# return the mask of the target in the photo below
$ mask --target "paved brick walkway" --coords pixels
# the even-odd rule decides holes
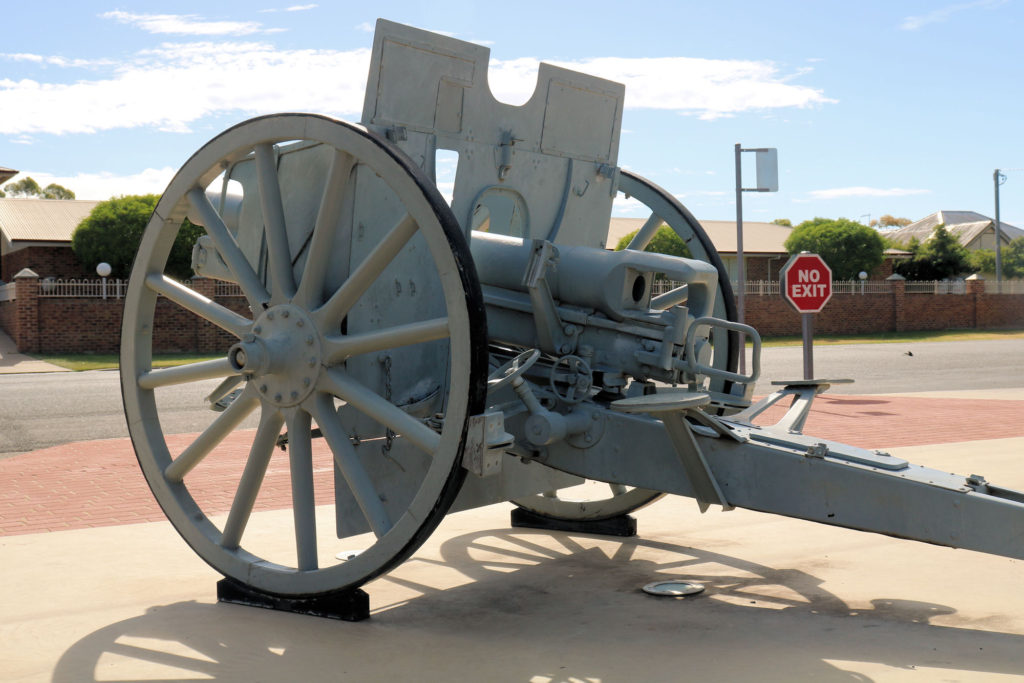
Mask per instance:
[[[67,444],[0,460],[0,536],[154,521],[164,519],[140,471],[128,438]],[[875,396],[826,395],[818,398],[804,430],[807,434],[864,447],[897,447],[1024,436],[1024,401],[943,399]],[[188,479],[195,497],[208,515],[228,511],[253,433],[240,430],[228,438]],[[277,509],[290,505],[287,454],[275,451],[256,509]],[[321,440],[315,440],[315,466],[318,504],[331,503],[333,487],[330,456]],[[169,437],[172,452],[178,452],[193,439],[189,434]],[[763,422],[774,421],[784,409],[778,407],[764,416]]]

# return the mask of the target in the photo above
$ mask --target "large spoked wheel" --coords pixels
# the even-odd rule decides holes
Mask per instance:
[[[194,154],[173,179],[146,227],[125,300],[121,354],[122,393],[130,432],[143,473],[166,515],[191,547],[216,570],[258,590],[286,596],[310,596],[360,585],[401,562],[419,546],[442,519],[465,478],[461,460],[468,416],[482,411],[486,392],[487,348],[483,302],[469,250],[454,217],[432,182],[400,151],[358,126],[317,115],[284,114],[254,119],[227,130]],[[164,274],[172,245],[186,216],[206,230],[204,262],[244,294],[235,311]],[[221,335],[219,358],[168,369],[153,369],[154,347],[176,329],[195,323],[206,337]],[[169,418],[161,393],[173,389],[228,406],[190,437],[164,434]],[[281,526],[281,513],[253,511],[291,508],[291,521]],[[230,199],[217,193],[230,185],[243,188]],[[267,532],[283,528],[291,538],[280,541]]]
[[[729,275],[716,249],[696,218],[674,197],[655,184],[633,173],[622,170],[619,179],[619,192],[640,201],[649,211],[649,216],[628,248],[642,250],[646,248],[661,225],[666,223],[687,244],[693,257],[711,264],[718,272],[718,290],[715,297],[714,316],[731,321],[738,319]],[[582,485],[513,501],[517,506],[554,519],[577,521],[596,521],[628,514],[654,502],[664,494],[657,491],[629,487],[624,485],[589,481]],[[713,360],[714,367],[736,373],[738,365],[739,341],[736,332],[728,332],[715,339],[715,344],[725,344],[724,353],[716,349]],[[729,387],[722,380],[712,379],[711,390],[727,394]]]

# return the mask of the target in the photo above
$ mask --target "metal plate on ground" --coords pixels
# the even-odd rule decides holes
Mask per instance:
[[[668,580],[655,582],[645,585],[642,590],[647,594],[664,597],[680,597],[698,594],[705,590],[704,585],[697,582],[679,579]]]

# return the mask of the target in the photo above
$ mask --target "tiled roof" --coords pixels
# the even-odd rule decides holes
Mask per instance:
[[[967,246],[982,233],[992,228],[994,220],[974,211],[938,211],[904,227],[886,232],[886,236],[905,244],[909,243],[911,239],[916,238],[920,241],[928,239],[939,224],[944,224],[947,231],[956,236],[961,245]],[[1024,230],[1000,220],[1000,229],[1006,242],[1024,236]]]
[[[84,200],[6,199],[0,199],[0,232],[9,241],[47,241],[70,242],[72,232],[100,201]]]
[[[750,255],[762,253],[772,254],[787,253],[783,245],[790,233],[792,228],[771,223],[744,221],[743,239],[744,243],[744,253]],[[736,253],[736,223],[732,221],[699,221],[719,253]],[[647,219],[637,218],[619,218],[613,217],[610,222],[609,235],[607,243],[609,248],[613,248],[623,236],[640,228]]]

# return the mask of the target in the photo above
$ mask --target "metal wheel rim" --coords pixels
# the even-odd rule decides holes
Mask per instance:
[[[402,561],[418,547],[441,520],[463,482],[461,455],[468,417],[482,409],[486,390],[486,325],[479,286],[465,240],[449,208],[430,180],[407,158],[383,140],[360,127],[323,116],[303,114],[287,114],[256,118],[227,130],[195,153],[170,182],[144,234],[125,299],[121,357],[122,391],[131,438],[147,481],[171,522],[194,550],[215,569],[259,590],[284,595],[309,595],[334,591],[364,583]],[[194,305],[193,299],[161,284],[162,272],[175,235],[188,210],[196,207],[195,188],[204,188],[222,171],[223,163],[247,156],[256,146],[291,140],[311,140],[334,148],[336,166],[346,154],[353,164],[367,165],[397,194],[419,233],[424,235],[443,287],[450,347],[447,412],[428,470],[405,513],[357,558],[330,566],[297,566],[268,561],[246,551],[243,540],[236,549],[221,546],[225,534],[198,507],[185,484],[169,479],[164,471],[174,461],[161,428],[152,385],[170,381],[167,374],[151,370],[151,337],[157,293]],[[314,409],[301,402],[288,414],[278,418],[300,428],[308,424]],[[258,402],[261,412],[274,412],[251,385],[237,401]],[[269,296],[272,309],[288,301],[275,277]],[[252,331],[253,320],[248,327],[225,315],[238,338]],[[265,293],[255,291],[251,283],[242,286],[251,304]],[[329,392],[320,383],[327,371],[317,376],[316,396]],[[203,309],[207,321],[222,314],[214,309]],[[292,495],[306,483],[292,481]],[[303,550],[296,531],[296,548],[301,558]],[[431,439],[410,426],[409,439],[413,433]]]
[[[647,506],[664,496],[663,492],[639,488],[634,488],[619,484],[603,484],[609,488],[611,495],[606,498],[582,499],[569,498],[565,489],[513,500],[512,502],[519,507],[549,518],[573,521],[599,521],[627,514]],[[587,482],[592,486],[600,486],[602,482]]]

